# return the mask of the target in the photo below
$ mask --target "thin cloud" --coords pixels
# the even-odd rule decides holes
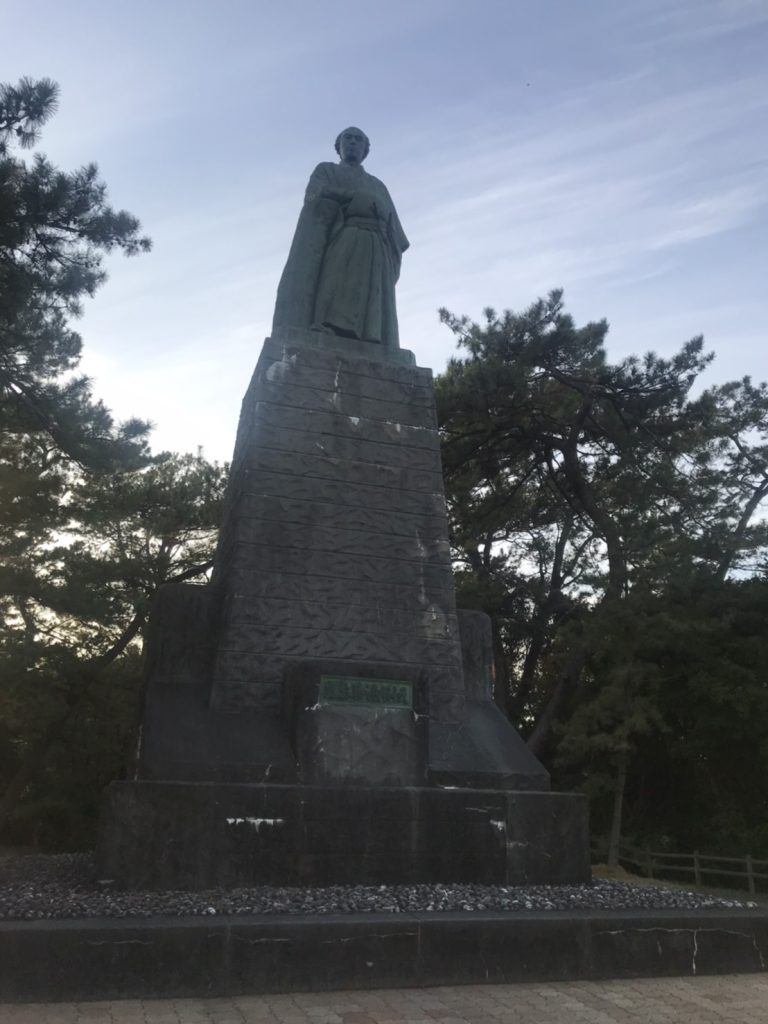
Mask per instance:
[[[753,29],[768,24],[768,8],[764,0],[689,0],[689,2],[664,3],[648,17],[647,26],[650,38],[645,45],[656,45],[660,42],[707,41],[724,35]]]
[[[768,204],[768,183],[753,132],[743,132],[754,113],[768,110],[768,98],[751,77],[724,85],[690,89],[679,95],[651,98],[628,113],[617,109],[613,115],[595,121],[591,105],[583,101],[580,109],[574,110],[573,99],[551,111],[547,133],[535,126],[529,136],[481,136],[470,157],[451,162],[447,153],[439,153],[440,174],[416,180],[416,201],[409,229],[422,247],[420,269],[431,266],[433,276],[450,289],[454,278],[495,278],[495,267],[503,275],[518,261],[520,277],[539,281],[549,266],[551,282],[601,276],[630,268],[633,261],[653,252],[730,231],[742,224]],[[431,204],[419,215],[418,186],[431,190]],[[722,146],[728,150],[728,161],[718,160]]]

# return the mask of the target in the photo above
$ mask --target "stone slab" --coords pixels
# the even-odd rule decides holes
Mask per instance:
[[[365,417],[341,412],[304,409],[258,402],[250,412],[251,428],[257,430],[261,425],[283,429],[290,428],[311,433],[316,436],[322,434],[352,439],[370,440],[380,443],[400,444],[419,449],[434,449],[439,442],[436,428],[429,426],[415,426],[381,418]]]
[[[309,627],[263,627],[257,624],[227,621],[226,647],[220,647],[216,660],[217,673],[221,672],[222,660],[228,653],[282,656],[288,658],[299,658],[303,657],[345,659],[358,662],[371,661],[377,662],[400,661],[427,667],[454,667],[461,679],[461,657],[454,640],[447,638],[436,639],[404,634],[387,634],[339,629],[317,629]]]
[[[441,473],[441,468],[439,447],[417,448],[358,437],[341,437],[328,434],[319,434],[290,426],[278,427],[260,424],[257,437],[244,437],[241,444],[235,451],[232,464],[234,472],[252,462],[258,466],[258,452],[263,448],[283,453],[287,456],[293,453],[318,456],[339,460],[343,463],[356,461],[415,472]]]
[[[251,494],[247,496],[249,513],[256,518],[292,526],[313,524],[327,528],[367,529],[381,536],[412,537],[421,535],[436,536],[447,529],[447,519],[444,513],[424,514],[416,512],[394,512],[390,509],[383,510],[351,505],[340,505],[334,502],[308,502],[295,498],[281,498],[268,495]]]
[[[304,550],[277,545],[267,546],[259,544],[239,543],[229,551],[225,548],[222,554],[222,561],[226,566],[230,592],[247,593],[250,581],[261,572],[326,578],[383,584],[406,585],[417,589],[449,591],[452,579],[451,566],[434,563],[422,564],[414,561],[390,559],[385,557],[349,554],[340,555],[332,550]],[[312,583],[307,580],[307,591],[311,592]]]
[[[335,393],[430,407],[433,403],[431,372],[427,377],[421,372],[397,373],[393,375],[387,371],[371,373],[371,366],[342,359],[336,355],[329,357],[318,357],[316,350],[301,354],[295,345],[290,353],[267,342],[254,375],[254,390],[258,381],[315,388]]]
[[[280,628],[297,626],[317,630],[339,629],[345,631],[388,634],[394,633],[433,639],[457,639],[459,635],[457,615],[446,611],[435,601],[423,609],[417,609],[391,605],[349,604],[342,600],[320,601],[307,593],[308,588],[304,587],[298,599],[246,597],[236,595],[229,599],[224,615],[229,622],[258,627]],[[408,594],[412,603],[414,595]]]
[[[205,689],[161,684],[150,687],[145,704],[139,760],[139,777],[143,779],[231,782],[292,782],[296,780],[296,760],[280,717],[283,699],[281,682],[262,682],[254,685],[251,679],[247,703],[235,713],[226,714],[210,708]]]
[[[184,919],[0,922],[0,998],[15,1002],[82,1001],[102,999],[183,998],[443,986],[556,982],[765,972],[768,955],[768,912],[760,911],[657,912],[489,913],[327,915],[322,917],[288,915]],[[738,1005],[731,1001],[726,1008],[729,1020],[738,1017]],[[683,1008],[684,1012],[705,1013],[698,1004]],[[573,1019],[572,1007],[564,1009],[563,1021]],[[677,991],[673,994],[675,1006],[683,999]]]
[[[127,888],[201,888],[263,884],[309,885],[444,882],[475,882],[485,884],[551,884],[583,881],[590,877],[587,838],[587,806],[585,797],[564,794],[408,787],[223,785],[199,783],[114,782],[107,791],[99,856],[101,873]]]
[[[255,655],[223,651],[218,662],[220,688],[211,697],[210,707],[213,711],[233,717],[239,714],[251,715],[264,710],[270,717],[277,714],[282,704],[282,681],[288,669],[304,660],[313,661],[314,657],[299,658],[276,655]],[[411,663],[411,669],[420,671],[426,685],[430,687],[430,714],[440,721],[455,722],[463,717],[465,705],[464,691],[459,688],[461,678],[455,666],[431,666],[425,669],[421,664]],[[399,663],[393,660],[385,664]],[[262,781],[261,775],[254,781]]]
[[[341,577],[314,575],[310,585],[299,575],[276,570],[261,568],[258,573],[235,573],[236,593],[247,593],[247,597],[242,599],[245,603],[258,600],[279,593],[281,599],[288,601],[310,601],[321,604],[330,603],[344,605],[378,606],[384,609],[399,609],[412,604],[415,592],[418,596],[420,613],[428,613],[433,607],[444,608],[451,607],[454,600],[453,589],[447,586],[443,588],[431,587],[422,589],[415,583],[405,584],[385,583],[374,580],[365,581]],[[237,602],[240,598],[236,596],[232,599]]]
[[[217,659],[219,666],[229,679],[246,682],[250,679],[261,688],[281,687],[286,665],[297,664],[303,660],[316,660],[314,655],[296,656],[287,657],[274,654],[256,655],[248,652],[222,651]],[[391,658],[379,660],[380,665],[407,664],[414,671],[419,671],[437,692],[457,692],[464,701],[464,690],[459,688],[461,677],[456,665],[449,664],[424,666],[422,662],[407,662],[393,655]],[[433,704],[435,695],[431,695]],[[368,662],[369,666],[375,663]]]
[[[282,656],[289,659],[304,657],[342,659],[359,662],[401,661],[416,665],[456,668],[459,679],[461,663],[454,641],[399,634],[389,635],[358,631],[346,631],[338,628],[322,630],[305,627],[281,627],[263,628],[252,624],[228,623],[227,642],[233,646],[220,649],[216,662],[217,667],[228,653]]]
[[[430,777],[433,782],[445,786],[470,786],[483,790],[491,787],[512,790],[549,790],[549,775],[499,709],[490,700],[470,700],[466,702],[465,716],[459,724],[433,720],[430,724]]]
[[[345,478],[343,467],[337,478],[304,476],[291,472],[290,459],[286,459],[283,472],[242,472],[235,477],[233,483],[233,503],[249,495],[290,499],[301,502],[363,507],[392,513],[427,517],[444,520],[446,515],[445,499],[441,491],[406,490],[390,491],[376,483],[377,469],[372,466],[367,483],[355,482]]]
[[[405,349],[393,350],[374,343],[347,339],[318,332],[282,327],[270,337],[266,338],[262,350],[265,360],[300,360],[304,365],[318,367],[337,366],[343,369],[348,368],[357,374],[397,381],[414,381],[425,384],[432,380],[432,372],[427,368],[417,367],[413,353]]]
[[[251,444],[242,464],[242,470],[284,473],[289,469],[294,475],[324,479],[343,479],[350,485],[360,484],[392,490],[424,491],[438,494],[442,493],[443,481],[439,469],[421,464],[421,469],[398,468],[383,460],[384,453],[378,451],[358,452],[369,459],[325,456],[317,446],[317,438],[312,437],[308,446],[312,450],[305,452],[276,447],[275,438],[266,439],[263,445]],[[428,463],[433,461],[427,452]]]
[[[299,782],[311,786],[412,787],[427,785],[427,717],[424,713],[423,677],[421,671],[402,665],[382,666],[373,674],[367,664],[339,663],[316,661],[292,666],[287,670],[285,681],[288,720],[292,722],[292,737],[298,765]],[[339,830],[334,823],[332,834],[320,840],[320,854],[325,856],[330,844],[338,844],[342,858],[354,842],[346,825]],[[381,697],[391,696],[395,690],[407,699],[401,701],[401,706],[381,706]],[[360,856],[369,856],[368,836],[361,836]],[[393,849],[388,842],[381,851],[386,855]],[[380,699],[375,707],[370,702],[372,696]],[[367,694],[368,703],[360,698],[359,693]]]
[[[240,501],[240,513],[229,522],[228,535],[232,544],[269,543],[272,538],[283,547],[294,548],[306,553],[313,551],[335,552],[339,555],[360,555],[392,560],[409,560],[419,564],[450,565],[450,546],[447,538],[431,524],[413,530],[410,535],[386,533],[369,530],[327,526],[317,523],[307,526],[290,523],[285,524],[248,515],[249,503]]]
[[[166,584],[160,588],[154,599],[144,638],[145,673],[153,686],[176,685],[193,688],[204,685],[210,672],[215,652],[213,630],[216,613],[216,601],[211,587],[192,584]]]
[[[398,400],[403,386],[394,386],[390,398],[374,398],[337,388],[331,391],[318,384],[298,385],[283,380],[278,382],[267,379],[259,381],[253,392],[253,398],[256,402],[293,409],[335,413],[341,411],[341,405],[346,416],[391,422],[411,427],[437,429],[437,422],[434,403],[427,404],[422,399],[422,395],[417,393],[415,402],[410,401],[407,393],[403,395],[404,401]]]

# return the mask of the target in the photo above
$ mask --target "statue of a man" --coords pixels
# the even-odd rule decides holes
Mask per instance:
[[[273,329],[290,325],[378,343],[395,348],[399,347],[394,285],[399,277],[402,254],[409,246],[386,186],[361,167],[371,147],[366,134],[352,126],[339,133],[335,145],[340,163],[321,162],[311,175],[289,256],[278,289]]]

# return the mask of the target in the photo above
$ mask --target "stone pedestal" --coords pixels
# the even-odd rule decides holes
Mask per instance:
[[[285,669],[307,658],[407,665],[422,675],[432,718],[443,721],[462,720],[464,691],[431,371],[408,365],[410,353],[395,350],[396,361],[381,358],[388,350],[372,343],[350,342],[315,332],[297,331],[266,341],[243,404],[213,581],[221,600],[210,707],[218,711],[277,711],[281,705]]]
[[[137,783],[115,785],[106,807],[102,846],[103,872],[124,884],[201,885],[273,881],[574,881],[589,877],[585,804],[581,798],[547,793],[550,779],[491,699],[491,630],[486,615],[456,610],[431,373],[414,365],[411,353],[311,332],[286,330],[266,342],[243,404],[212,583],[164,587],[151,617],[147,640],[148,685]]]
[[[513,885],[583,882],[590,874],[585,798],[553,793],[400,787],[265,786],[137,782],[112,784],[108,794],[108,820],[120,825],[104,830],[100,855],[105,875],[128,887],[204,889],[217,886],[236,887],[263,884],[296,885],[466,883]]]

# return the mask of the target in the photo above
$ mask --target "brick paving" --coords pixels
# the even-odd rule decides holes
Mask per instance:
[[[207,999],[134,1000],[106,1002],[0,1005],[0,1024],[506,1024],[690,1024],[768,1024],[768,974],[683,978],[477,986],[253,996]]]

